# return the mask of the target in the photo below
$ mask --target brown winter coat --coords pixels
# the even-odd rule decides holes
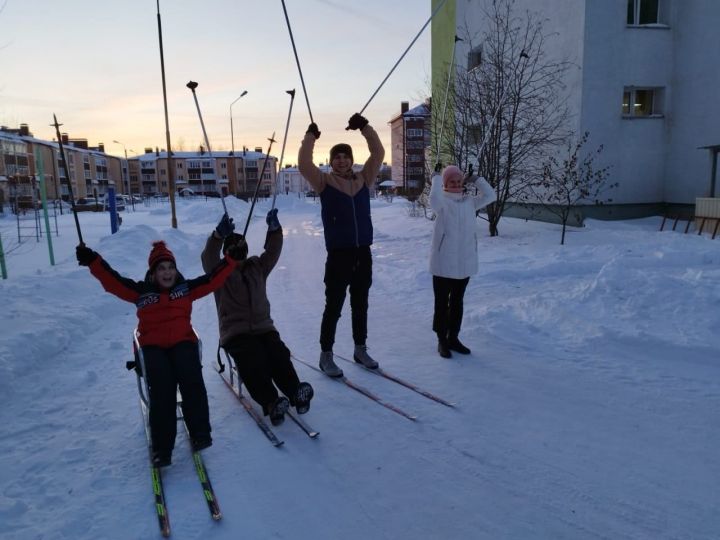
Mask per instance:
[[[214,292],[219,323],[220,345],[225,346],[233,337],[243,334],[260,334],[276,330],[270,315],[270,305],[266,292],[266,279],[278,261],[282,249],[283,239],[282,229],[268,233],[265,251],[259,256],[253,256],[243,261],[239,262],[222,287]],[[201,255],[203,268],[214,268],[219,261],[223,241],[211,234]]]

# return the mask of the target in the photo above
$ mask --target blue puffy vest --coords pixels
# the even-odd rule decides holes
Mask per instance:
[[[353,198],[331,186],[327,185],[320,194],[322,208],[321,213],[324,230],[326,249],[343,249],[371,245],[373,241],[373,228],[371,219],[369,191],[365,184]]]

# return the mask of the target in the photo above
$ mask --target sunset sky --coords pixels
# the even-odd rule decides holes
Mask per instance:
[[[147,147],[166,147],[158,37],[156,0],[127,0],[111,2],[84,0],[0,0],[0,61],[0,124],[13,127],[26,122],[37,138],[53,139],[52,116],[54,112],[71,138],[87,138],[91,146],[104,141],[107,153],[123,155],[122,141],[131,156]],[[279,157],[290,101],[285,91],[295,87],[296,91],[284,163],[296,163],[297,149],[309,122],[309,116],[280,0],[251,1],[247,0],[166,0],[160,3],[172,146],[175,150],[196,148],[204,141],[195,104],[186,84],[190,79],[198,82],[197,94],[212,150],[231,149],[230,105],[245,89],[249,93],[232,106],[235,148],[267,146],[267,139],[274,131],[278,142],[272,153]],[[349,116],[363,107],[431,14],[429,0],[285,0],[313,115],[322,133],[317,145],[316,161],[324,160],[331,145],[346,141],[354,147],[356,162],[368,155],[361,135],[344,131]],[[430,93],[430,29],[429,25],[364,113],[382,137],[390,161],[388,121],[399,112],[401,100],[416,105]]]

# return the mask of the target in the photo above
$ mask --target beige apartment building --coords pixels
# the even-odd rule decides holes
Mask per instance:
[[[174,168],[174,179],[177,193],[205,194],[212,196],[220,193],[224,196],[232,194],[245,198],[253,194],[260,181],[259,193],[267,195],[272,192],[272,187],[276,181],[277,157],[265,155],[259,147],[252,151],[245,149],[236,152],[220,151],[210,154],[203,149],[193,152],[180,151],[171,153],[171,161]],[[132,193],[146,196],[158,194],[168,194],[170,190],[170,182],[167,151],[145,147],[145,154],[128,159],[129,180]]]
[[[112,187],[119,193],[126,193],[127,189],[123,179],[123,164],[120,158],[106,154],[103,143],[99,143],[97,147],[90,147],[86,139],[72,139],[66,134],[61,134],[68,167],[69,175],[65,172],[60,155],[59,144],[55,141],[48,141],[34,138],[27,124],[21,124],[18,130],[0,126],[0,202],[6,203],[17,198],[19,203],[27,204],[39,198],[40,174],[41,168],[45,182],[46,197],[50,200],[60,199],[69,200],[69,178],[75,199],[91,196],[101,197]]]

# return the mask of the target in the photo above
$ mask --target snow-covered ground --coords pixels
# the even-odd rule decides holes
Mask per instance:
[[[349,378],[418,417],[414,423],[301,364],[296,369],[317,391],[306,420],[322,434],[312,441],[289,421],[275,430],[286,445],[273,448],[214,372],[217,324],[212,295],[196,303],[192,319],[204,343],[204,372],[209,393],[215,445],[203,453],[224,517],[218,524],[210,519],[182,430],[178,436],[173,465],[163,474],[174,539],[720,539],[720,240],[659,230],[659,219],[619,222],[590,221],[584,229],[573,229],[562,247],[558,225],[503,219],[500,237],[489,238],[481,221],[480,273],[469,281],[462,339],[473,349],[470,357],[439,358],[431,327],[432,293],[427,257],[432,222],[408,215],[406,201],[372,201],[375,227],[374,280],[370,298],[369,349],[385,369],[457,404],[451,409],[352,365],[341,365]],[[159,537],[134,376],[125,369],[136,319],[133,306],[108,295],[73,256],[77,240],[71,215],[59,218],[60,235],[53,237],[57,266],[50,266],[45,242],[28,241],[18,246],[13,216],[0,217],[10,279],[0,282],[0,537],[4,539],[151,539]],[[286,238],[283,254],[268,283],[273,315],[282,337],[297,356],[316,363],[323,298],[324,245],[318,203],[288,196],[277,199]],[[202,273],[199,256],[206,237],[222,214],[220,200],[178,201],[178,230],[170,227],[170,205],[151,205],[125,214],[121,232],[110,236],[108,214],[80,213],[84,239],[122,273],[139,279],[144,273],[151,240],[165,238],[187,278]],[[250,252],[262,248],[268,202],[259,203],[249,229]],[[348,304],[339,325],[336,354],[352,354]],[[242,227],[249,205],[229,197],[228,209]]]

